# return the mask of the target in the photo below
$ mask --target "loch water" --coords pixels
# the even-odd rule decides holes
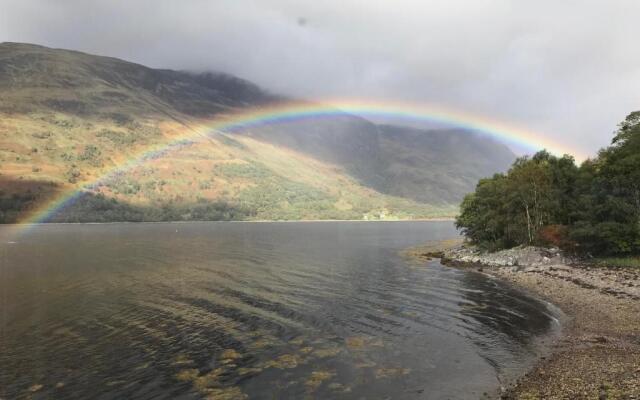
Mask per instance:
[[[119,224],[47,224],[24,228],[0,225],[0,398],[113,399],[293,399],[316,398],[345,399],[474,399],[497,389],[503,381],[522,372],[534,359],[543,341],[559,329],[554,309],[545,303],[485,275],[443,267],[439,262],[409,263],[398,254],[404,248],[432,240],[456,237],[452,222],[288,222],[258,223],[230,222]]]

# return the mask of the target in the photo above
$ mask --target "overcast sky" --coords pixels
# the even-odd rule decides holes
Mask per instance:
[[[629,112],[640,107],[640,0],[529,0],[441,0],[321,0],[310,1],[292,0],[122,0],[100,1],[78,0],[0,0],[0,41],[21,41],[118,57],[156,67],[231,72],[276,92],[315,99],[329,97],[364,97],[373,99],[436,103],[450,108],[484,115],[536,131],[583,152],[592,153],[609,142],[616,125]]]

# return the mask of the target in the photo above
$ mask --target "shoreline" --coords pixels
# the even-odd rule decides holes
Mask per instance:
[[[405,250],[403,254],[418,263],[439,257],[442,264],[454,268],[480,272],[509,283],[522,290],[552,304],[563,312],[566,317],[559,336],[550,346],[548,354],[541,354],[530,370],[509,384],[498,397],[504,399],[640,399],[640,270],[589,266],[563,257],[557,252],[546,253],[544,249],[516,249],[490,254],[483,254],[463,246],[461,239],[430,243]]]

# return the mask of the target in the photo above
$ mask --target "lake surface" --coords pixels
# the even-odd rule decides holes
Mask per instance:
[[[211,223],[105,224],[35,226],[16,237],[11,226],[0,226],[0,398],[119,399],[195,399],[200,398],[229,399],[339,398],[350,399],[478,398],[500,385],[500,380],[522,371],[532,360],[541,339],[558,329],[553,312],[543,303],[483,275],[446,268],[435,261],[419,265],[408,264],[398,254],[398,250],[427,241],[456,237],[452,222],[359,223],[355,222],[245,223]]]

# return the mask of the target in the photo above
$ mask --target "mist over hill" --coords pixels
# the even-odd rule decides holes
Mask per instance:
[[[231,132],[194,135],[162,154],[87,186],[145,150],[168,142],[219,115],[289,100],[239,78],[221,73],[197,73],[155,69],[113,58],[27,44],[5,43],[0,44],[0,220],[12,222],[63,192],[77,189],[86,192],[71,206],[51,218],[62,221],[232,219],[341,219],[414,218],[453,215],[465,193],[472,191],[477,179],[507,169],[516,156],[505,146],[484,136],[461,130],[425,130],[377,124],[347,113],[247,128]]]

